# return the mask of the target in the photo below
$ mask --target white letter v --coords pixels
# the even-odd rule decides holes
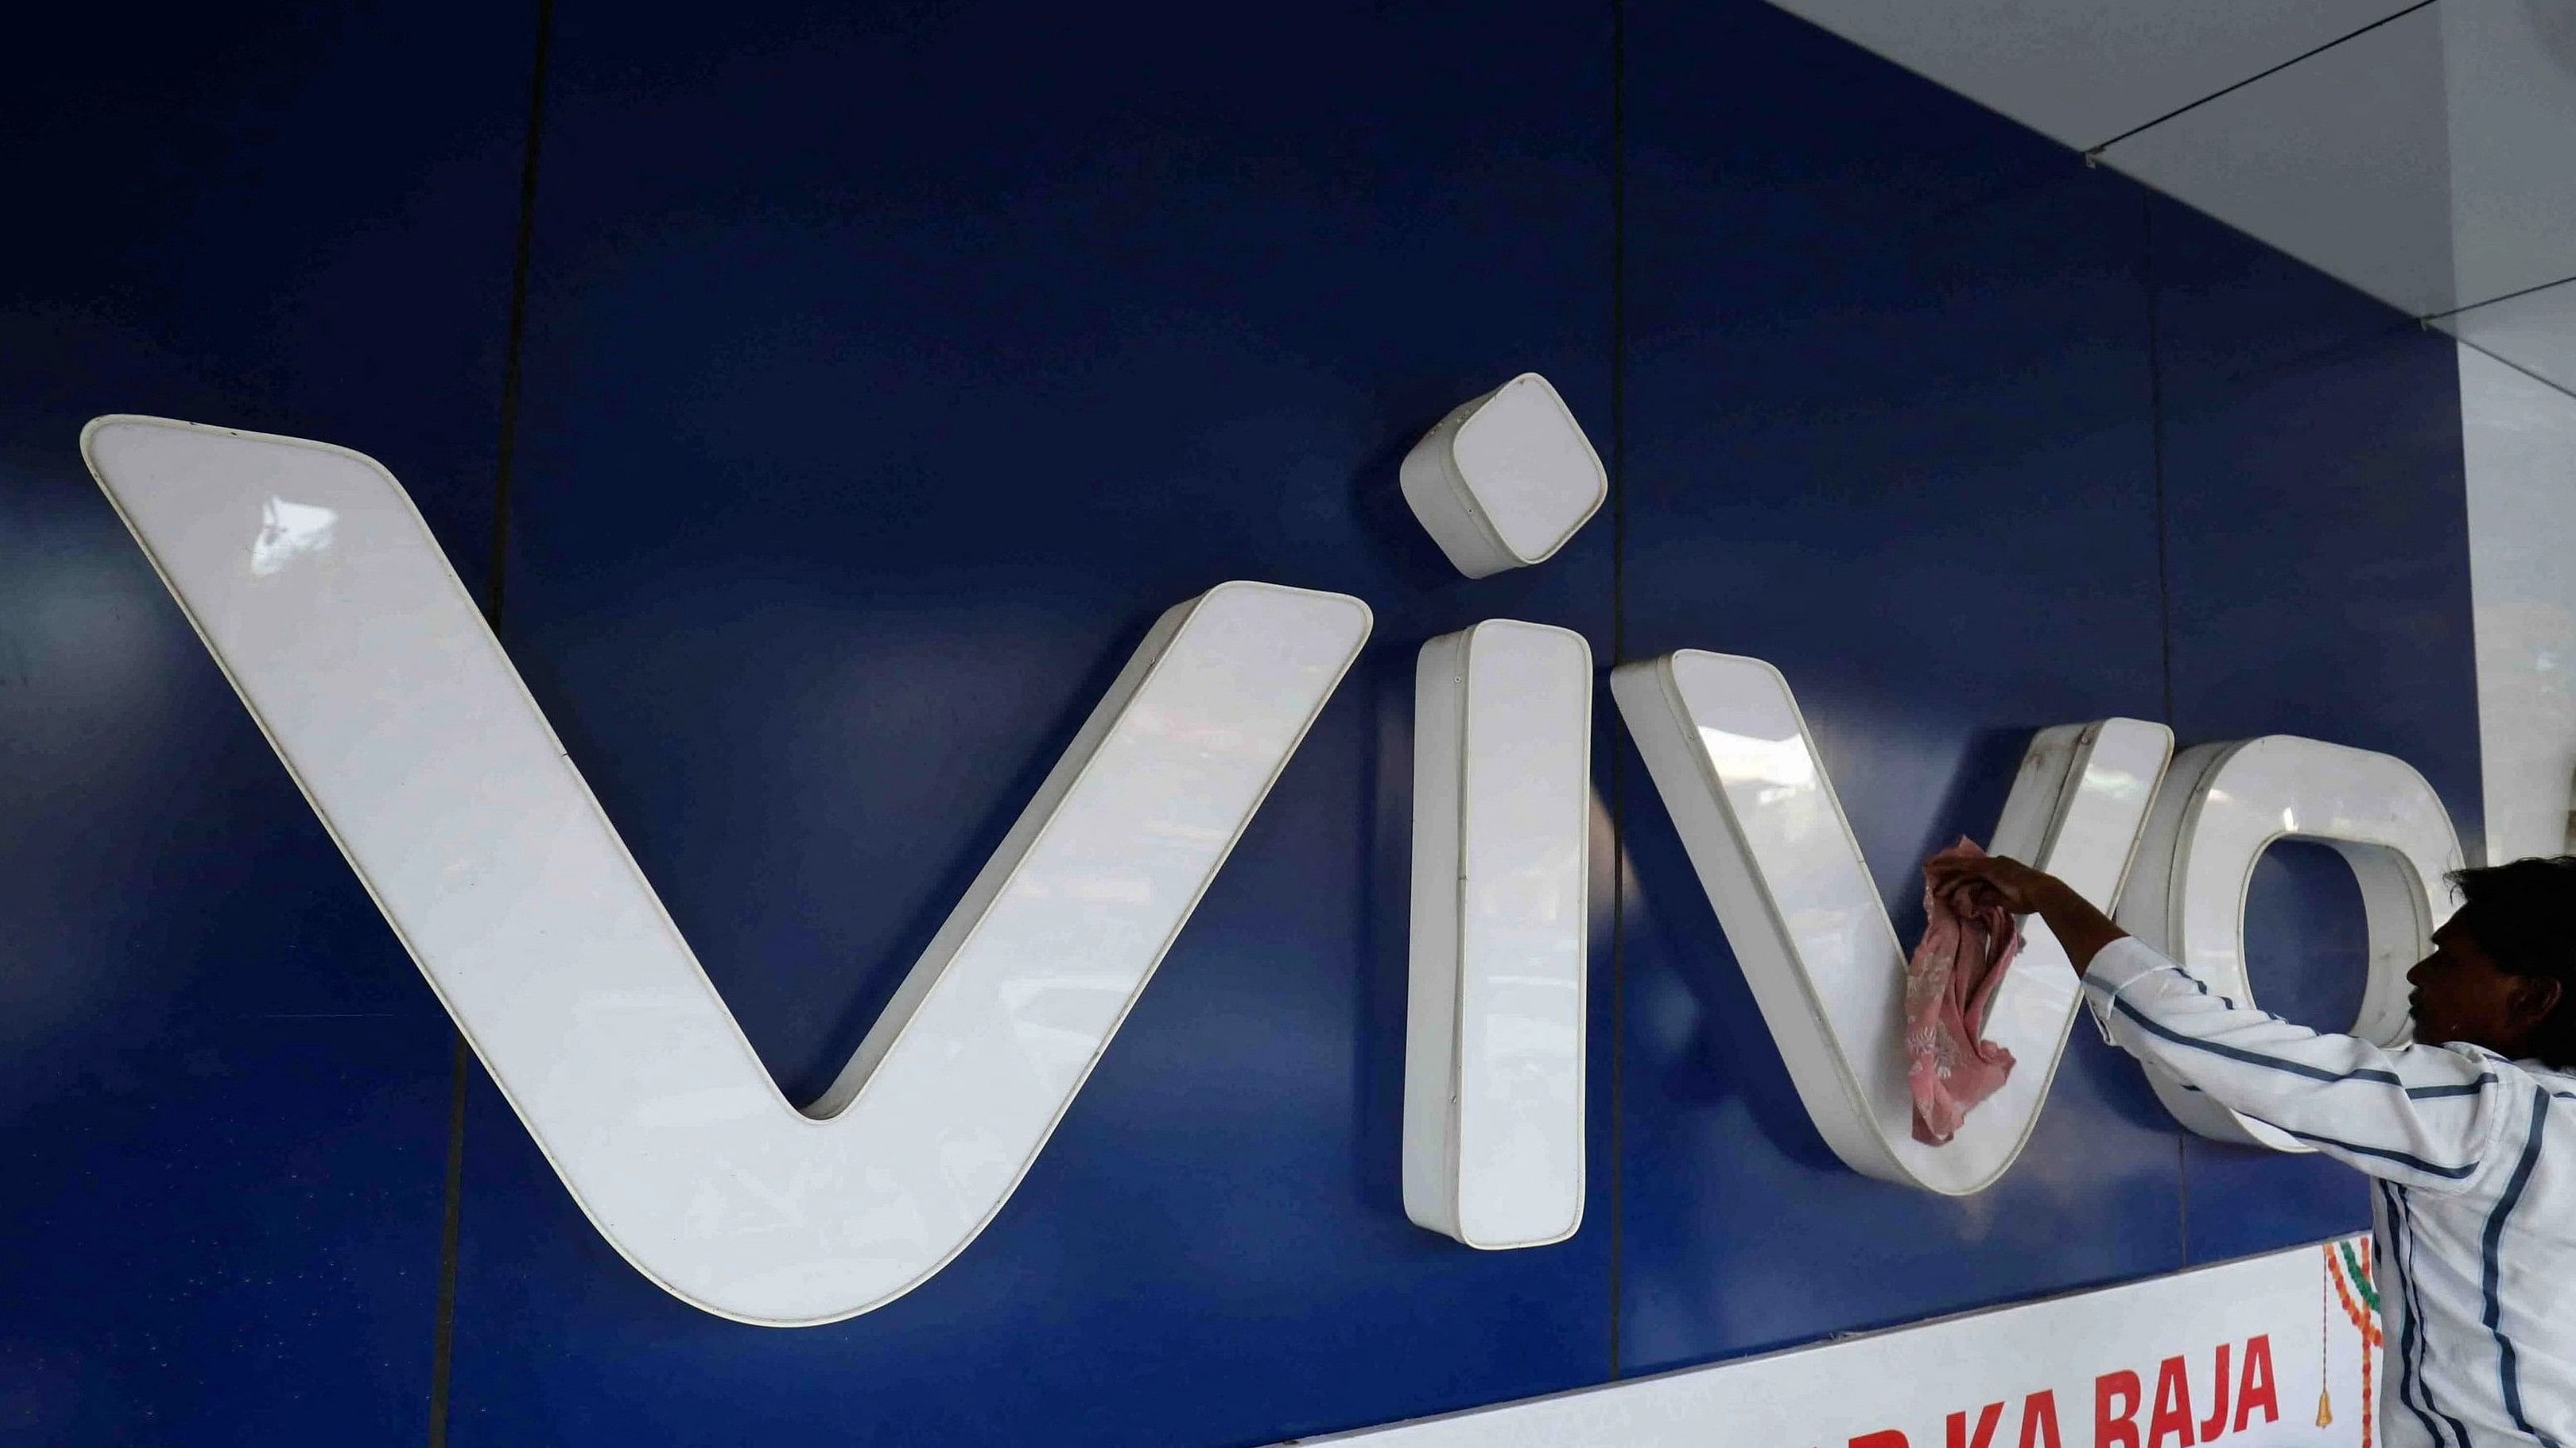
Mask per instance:
[[[397,482],[369,458],[327,445],[143,418],[107,417],[83,432],[90,467],[443,1002],[595,1226],[641,1271],[685,1301],[743,1322],[805,1326],[865,1313],[923,1282],[965,1246],[1011,1194],[1368,634],[1371,615],[1356,598],[1261,584],[1226,583],[1165,613],[1112,686],[825,1098],[801,1114],[782,1098]]]
[[[2062,947],[2035,916],[2025,923],[2025,953],[1993,997],[1984,1035],[2014,1052],[2018,1069],[1945,1147],[1930,1148],[1911,1138],[1903,1000],[1906,959],[1786,679],[1762,660],[1687,650],[1616,668],[1611,689],[1812,1120],[1831,1148],[1855,1171],[1953,1196],[1983,1191],[2007,1170],[2028,1140],[2056,1071],[2080,995]],[[2104,909],[2116,901],[2172,746],[2165,725],[2116,718],[2042,730],[2031,744],[1993,837],[1993,848],[2055,873]]]

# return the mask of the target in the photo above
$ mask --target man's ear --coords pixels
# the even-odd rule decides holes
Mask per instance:
[[[2562,983],[2556,979],[2545,977],[2523,977],[2516,982],[2513,998],[2517,1010],[2529,1024],[2536,1025],[2549,1019],[2559,1006],[2564,994]]]

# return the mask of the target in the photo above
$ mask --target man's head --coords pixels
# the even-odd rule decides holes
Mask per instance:
[[[2426,1043],[2467,1042],[2515,1059],[2536,1058],[2552,1066],[2576,1069],[2576,856],[2525,859],[2501,866],[2456,872],[2451,878],[2463,893],[2464,905],[2432,936],[2436,951],[2408,972],[2416,1039]]]

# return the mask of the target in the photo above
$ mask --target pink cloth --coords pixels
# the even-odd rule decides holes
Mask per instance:
[[[1964,911],[1932,892],[1927,871],[1925,932],[1906,967],[1906,1047],[1910,1061],[1909,1082],[1914,1104],[1913,1137],[1935,1147],[1949,1142],[1968,1112],[2002,1087],[2015,1064],[2009,1050],[1982,1039],[1987,1010],[2021,943],[2010,913],[1999,905],[1980,911]],[[1982,858],[1985,852],[1965,838],[1932,858]]]

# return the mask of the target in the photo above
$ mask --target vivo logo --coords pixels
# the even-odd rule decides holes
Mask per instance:
[[[1371,611],[1354,597],[1231,581],[1172,607],[1147,635],[827,1093],[800,1111],[778,1092],[399,485],[371,459],[323,444],[145,418],[103,417],[82,435],[90,468],[433,988],[594,1226],[641,1272],[687,1302],[745,1323],[810,1326],[870,1311],[926,1280],[969,1243],[1013,1192],[1368,636]],[[1540,624],[1496,619],[1425,645],[1417,674],[1413,947],[1404,1108],[1406,1210],[1417,1222],[1480,1248],[1534,1247],[1572,1235],[1582,1217],[1584,952],[1593,660],[1579,635]],[[1855,1170],[1944,1193],[1980,1191],[2006,1171],[2030,1133],[2075,1010],[2073,983],[2035,921],[2031,962],[1999,995],[1993,1032],[2023,1064],[1946,1149],[1912,1142],[1901,1050],[1901,953],[1785,679],[1761,661],[1687,651],[1616,668],[1611,686],[1819,1131]],[[2252,860],[2286,834],[2336,841],[2365,886],[2373,972],[2360,1028],[2385,1040],[2403,1028],[2403,972],[2448,904],[2439,877],[2460,859],[2448,818],[2420,775],[2393,758],[2283,737],[2172,752],[2162,725],[2115,719],[2040,732],[1993,839],[2065,876],[2135,931],[2244,990],[2239,924]],[[1589,518],[1607,482],[1572,416],[1541,379],[1526,376],[1452,414],[1405,463],[1405,494],[1455,564],[1473,577],[1544,560]],[[2177,1090],[2164,1098],[2193,1129],[2291,1149],[2267,1130]]]

